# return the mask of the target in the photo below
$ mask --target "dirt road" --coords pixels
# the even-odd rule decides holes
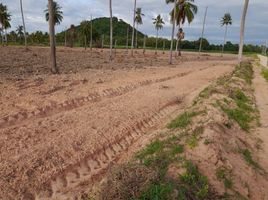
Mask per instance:
[[[184,56],[185,62],[179,62],[173,66],[161,66],[161,62],[154,66],[146,65],[138,69],[132,68],[112,70],[108,69],[97,70],[93,69],[75,73],[68,73],[57,76],[53,76],[41,74],[28,77],[24,75],[20,80],[12,81],[6,69],[1,80],[0,150],[0,199],[65,199],[80,196],[89,189],[93,184],[101,179],[109,167],[119,159],[136,140],[146,136],[150,130],[161,124],[173,113],[189,105],[194,96],[212,81],[224,74],[233,71],[235,59],[231,57],[224,59],[206,55],[199,62],[190,59],[197,56],[190,54]],[[166,60],[169,55],[161,55],[159,59]],[[116,66],[116,61],[112,64]],[[127,65],[131,65],[131,60]]]
[[[262,127],[258,128],[256,132],[259,138],[261,139],[262,143],[262,151],[259,155],[259,161],[265,169],[268,169],[268,118],[268,83],[262,76],[260,67],[256,66],[254,67],[255,75],[254,84],[256,101],[260,112],[261,126]]]

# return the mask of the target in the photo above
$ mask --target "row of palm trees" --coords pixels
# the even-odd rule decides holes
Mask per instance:
[[[167,4],[173,3],[174,6],[170,13],[171,17],[172,29],[171,39],[170,54],[169,63],[172,64],[173,52],[173,44],[175,33],[175,28],[178,27],[179,29],[183,26],[186,21],[190,24],[194,19],[194,17],[198,10],[196,5],[194,4],[194,0],[165,0]],[[59,69],[58,71],[56,64],[55,37],[55,30],[54,26],[60,23],[63,19],[62,14],[60,7],[56,2],[52,0],[48,0],[48,7],[46,11],[46,20],[49,21],[51,55],[52,73],[58,73]],[[137,8],[137,0],[134,0],[134,5],[133,26],[131,48],[131,55],[133,55],[134,44],[134,40],[135,28],[138,30],[138,26],[143,23],[142,18],[143,14],[141,8]],[[1,31],[3,31],[10,27],[10,20],[11,16],[6,7],[1,2],[0,7],[0,17]],[[239,58],[240,63],[242,59],[242,54],[244,37],[244,33],[245,21],[249,0],[245,0],[245,3],[241,21],[240,41]],[[112,0],[109,0],[110,20],[110,61],[113,57],[113,53],[112,49],[113,45],[113,37],[112,4]],[[164,21],[159,14],[153,21],[157,32],[156,43],[156,48],[157,50],[158,31],[163,28]],[[232,24],[231,15],[227,13],[222,19],[221,24],[226,26],[225,33],[224,42],[225,44],[227,30],[227,26]],[[25,41],[25,46],[27,49],[27,39],[25,23],[24,22],[23,6],[22,0],[20,0],[21,11],[23,24],[23,29]],[[176,48],[176,52],[177,52],[180,40],[177,38]],[[83,31],[87,32],[90,31],[86,29]],[[136,39],[137,37],[138,31],[136,31]],[[137,39],[136,41],[136,47],[137,45]],[[5,34],[1,34],[2,36]]]

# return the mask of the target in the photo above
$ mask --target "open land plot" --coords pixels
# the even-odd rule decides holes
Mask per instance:
[[[93,51],[80,49],[58,48],[57,54],[61,75],[51,75],[49,68],[49,49],[44,47],[31,47],[29,51],[16,47],[0,47],[0,189],[0,199],[58,199],[73,198],[87,192],[94,184],[100,180],[112,164],[117,162],[138,139],[146,138],[148,133],[168,120],[171,115],[179,112],[190,104],[194,97],[211,82],[224,74],[232,72],[236,62],[235,56],[229,55],[222,57],[216,54],[208,54],[184,53],[182,57],[174,59],[174,65],[168,65],[168,52],[163,53],[159,51],[157,56],[153,51],[147,51],[144,56],[141,49],[132,57],[124,50],[117,50],[115,59],[110,63],[108,59],[108,52],[95,49]]]

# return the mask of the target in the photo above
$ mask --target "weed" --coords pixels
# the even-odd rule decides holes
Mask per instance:
[[[216,171],[216,175],[218,180],[223,181],[225,188],[231,189],[233,185],[233,183],[230,177],[230,172],[226,169],[222,167],[218,168]]]
[[[163,150],[164,145],[163,141],[157,140],[151,143],[144,149],[138,153],[137,157],[141,159],[144,158],[149,155],[156,154],[154,153],[159,152]]]
[[[160,183],[158,184],[151,184],[148,189],[144,192],[143,193],[139,198],[132,200],[150,200],[148,199],[157,200],[162,200],[171,199],[171,195],[173,191],[173,187],[172,184],[168,183]]]
[[[186,128],[191,122],[192,117],[196,116],[202,112],[186,112],[180,115],[168,124],[167,127],[170,129],[182,128]]]
[[[242,129],[248,132],[249,132],[250,128],[250,123],[253,119],[252,118],[249,114],[242,110],[237,108],[235,109],[231,109],[223,108],[223,111],[226,112],[229,118],[235,120],[239,125]]]
[[[184,187],[181,187],[179,191],[181,197],[185,196],[186,197],[187,197],[187,193],[191,193],[192,194],[198,199],[206,199],[209,193],[209,188],[208,181],[207,177],[204,176],[200,174],[197,167],[192,162],[188,161],[187,161],[185,166],[186,170],[186,172],[180,176],[180,179]]]
[[[257,163],[253,160],[251,152],[247,149],[243,149],[245,150],[242,150],[242,152],[244,159],[248,165],[249,165],[255,168],[259,168],[261,167],[257,164],[259,163]]]
[[[250,84],[251,86],[253,77],[254,72],[253,71],[253,67],[251,63],[249,62],[244,62],[239,65],[237,65],[235,70],[234,75],[245,80],[247,84]]]
[[[197,145],[198,147],[198,139],[196,135],[192,135],[191,137],[186,140],[188,141],[186,141],[188,145],[191,149],[196,147]]]
[[[171,151],[172,155],[180,154],[184,152],[184,146],[182,145],[177,145],[173,147]]]
[[[264,78],[268,81],[268,70],[264,68],[262,70],[262,74]]]

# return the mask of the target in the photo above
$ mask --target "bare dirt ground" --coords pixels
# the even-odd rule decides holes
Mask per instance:
[[[33,47],[29,51],[16,47],[0,48],[0,184],[0,199],[65,199],[83,195],[97,182],[101,179],[109,167],[119,160],[137,139],[146,138],[146,133],[164,122],[173,113],[177,113],[188,105],[197,93],[218,77],[233,70],[236,60],[233,55],[222,57],[216,55],[185,53],[182,57],[175,60],[172,66],[168,65],[168,53],[155,55],[154,52],[147,52],[145,56],[139,50],[132,59],[125,50],[117,51],[117,55],[113,63],[108,63],[108,51],[94,50],[93,52],[76,49],[58,48],[58,59],[61,75],[50,75],[49,67],[49,52],[47,48]]]
[[[255,65],[254,71],[255,69],[255,78],[253,84],[254,82],[255,93],[257,104],[259,108],[261,119],[261,125],[256,131],[257,134],[261,140],[263,145],[262,151],[260,152],[259,159],[265,169],[268,169],[268,119],[268,84],[266,80],[262,77],[260,67],[256,66]],[[265,197],[268,198],[268,196]]]

